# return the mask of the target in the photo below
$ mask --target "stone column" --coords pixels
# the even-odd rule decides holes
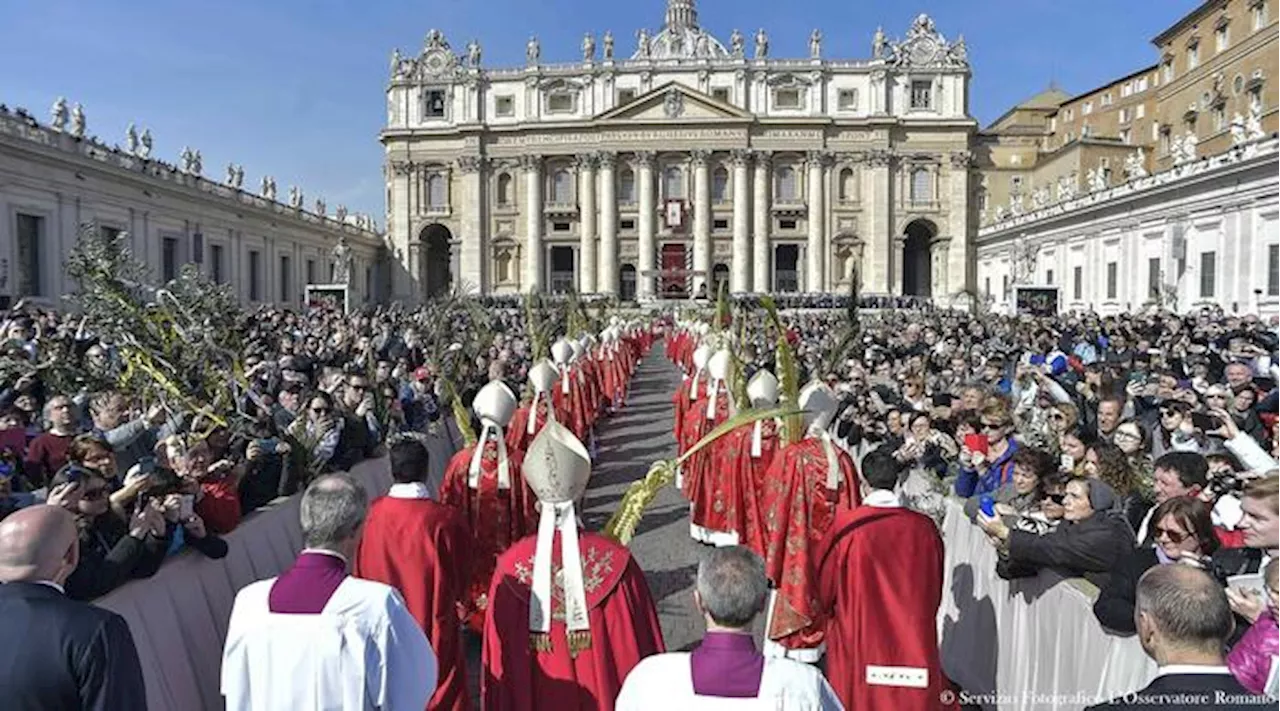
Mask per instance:
[[[773,290],[770,278],[772,260],[770,239],[771,229],[771,153],[757,151],[755,155],[754,188],[754,220],[751,253],[753,268],[752,290],[756,292],[767,292]],[[746,195],[744,186],[742,195]]]
[[[732,187],[733,191],[733,234],[732,238],[733,256],[731,271],[731,292],[751,292],[750,268],[751,254],[749,172],[752,154],[747,150],[734,150],[731,155],[730,160],[733,167]]]
[[[807,291],[814,292],[827,291],[825,275],[826,259],[826,245],[825,224],[826,220],[825,199],[825,165],[828,159],[825,153],[812,150],[807,157],[808,169],[807,194],[808,212],[807,216],[808,230],[807,250],[808,274],[806,285]]]
[[[417,263],[411,259],[415,253],[411,248],[416,242],[411,211],[412,178],[414,174],[414,166],[408,162],[392,163],[395,217],[396,228],[392,240],[392,251],[398,263],[393,269],[391,294],[393,300],[411,304],[418,304],[422,286],[418,283],[418,273],[414,270]],[[317,262],[320,273],[316,277],[321,280],[326,280],[328,274],[325,260],[320,258]]]
[[[694,223],[693,270],[700,273],[693,278],[693,293],[697,294],[704,285],[708,296],[714,297],[712,282],[710,278],[712,269],[712,244],[710,231],[711,217],[708,158],[710,152],[703,150],[693,150],[691,154],[694,168],[693,195]]]
[[[947,226],[940,229],[950,236],[951,241],[947,244],[945,253],[946,275],[945,290],[940,291],[935,287],[935,294],[949,296],[970,286],[970,247],[968,239],[968,229],[970,169],[973,165],[973,157],[967,150],[952,154],[950,175],[944,183],[945,197],[950,215]],[[1067,276],[1065,258],[1069,250],[1059,248],[1058,253],[1063,260],[1055,275],[1059,284],[1064,284]]]
[[[891,291],[892,283],[891,272],[895,268],[891,261],[894,236],[893,232],[891,202],[892,198],[891,171],[892,155],[886,150],[873,150],[863,156],[862,176],[862,206],[864,211],[867,237],[866,242],[867,251],[863,265],[863,291],[869,294],[885,294]]]
[[[526,186],[525,214],[526,220],[524,276],[523,290],[530,293],[543,291],[542,277],[543,267],[542,232],[543,220],[542,160],[540,156],[527,155],[521,157],[521,165],[524,171]]]
[[[894,295],[902,295],[903,291],[903,283],[906,234],[902,235],[895,235],[892,239],[892,257],[890,261],[891,277],[890,281],[891,285],[891,293]]]
[[[930,295],[934,298],[937,303],[942,303],[944,299],[953,293],[950,287],[949,270],[949,256],[951,237],[947,236],[938,236],[933,239],[930,245],[931,281]]]
[[[486,265],[488,261],[488,242],[486,238],[483,218],[488,191],[484,189],[485,185],[486,162],[484,158],[473,156],[464,156],[458,159],[457,164],[461,176],[460,223],[460,266],[459,282],[474,284],[481,294],[488,293],[489,287]]]
[[[616,154],[610,153],[602,153],[597,156],[599,165],[600,215],[598,228],[600,240],[597,292],[616,296],[618,288],[618,271],[617,212],[615,168]]]
[[[655,223],[656,209],[654,190],[654,152],[637,152],[636,157],[637,170],[636,175],[639,193],[638,224],[639,240],[637,269],[638,273],[637,297],[642,300],[652,298],[655,293],[655,277],[653,273],[656,267]]]
[[[596,239],[597,225],[596,202],[595,155],[586,154],[578,157],[579,181],[580,235],[580,246],[578,252],[579,293],[592,294],[597,292],[597,268]]]

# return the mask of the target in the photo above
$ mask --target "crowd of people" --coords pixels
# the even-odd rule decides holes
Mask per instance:
[[[1211,312],[1011,317],[897,306],[868,314],[848,303],[782,304],[767,298],[640,318],[578,303],[461,302],[356,313],[259,309],[239,321],[238,388],[222,413],[175,396],[151,401],[126,344],[102,338],[89,320],[18,306],[4,325],[1,418],[0,592],[49,586],[86,601],[154,571],[185,547],[217,559],[244,513],[299,491],[306,548],[286,572],[239,591],[224,650],[222,689],[230,709],[360,707],[470,709],[463,634],[482,639],[480,706],[487,709],[693,707],[700,697],[771,699],[786,708],[938,708],[949,686],[939,660],[936,616],[942,594],[945,517],[963,515],[984,531],[999,560],[989,575],[1012,579],[1052,571],[1097,585],[1097,623],[1117,634],[1136,634],[1156,661],[1211,688],[1244,695],[1275,691],[1277,587],[1277,335],[1258,319]],[[642,569],[613,535],[581,530],[577,511],[591,475],[596,425],[625,404],[636,366],[657,340],[685,375],[673,398],[677,485],[690,502],[690,535],[708,548],[698,566],[696,601],[708,633],[694,653],[668,653]],[[344,471],[385,454],[395,483],[377,500]],[[143,709],[140,687],[121,684],[114,701]],[[116,653],[119,678],[140,681],[136,662]],[[35,688],[14,707],[37,708],[51,699]],[[327,672],[352,652],[364,660],[339,675]],[[758,650],[749,631],[763,612],[765,639]],[[105,616],[117,646],[129,634]],[[1188,622],[1190,600],[1208,612]]]

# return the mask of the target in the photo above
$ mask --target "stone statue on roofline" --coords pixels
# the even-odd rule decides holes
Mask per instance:
[[[743,34],[736,27],[732,32],[730,39],[731,53],[736,58],[740,58],[744,56],[745,51],[744,47],[745,41]]]
[[[811,33],[809,40],[810,59],[819,59],[821,56],[821,51],[822,35],[819,29],[815,28]]]
[[[85,136],[87,127],[86,118],[83,108],[80,103],[76,103],[72,110],[71,117],[72,127],[71,132],[74,137],[81,138]]]
[[[606,30],[602,38],[603,58],[606,61],[612,61],[614,58],[614,38],[612,33],[610,30]]]
[[[755,58],[762,59],[768,57],[769,43],[769,39],[764,29],[760,28],[755,37]]]
[[[589,32],[584,34],[581,46],[583,61],[589,63],[594,61],[596,50],[596,43],[593,35]]]
[[[138,151],[139,140],[135,124],[131,122],[127,125],[126,136],[126,150],[131,155],[136,155]]]
[[[66,99],[60,96],[55,101],[50,110],[51,116],[51,127],[58,131],[63,131],[68,123],[69,117],[69,111]]]
[[[877,27],[875,34],[873,35],[872,46],[872,59],[883,59],[887,40],[882,27]]]
[[[472,39],[467,45],[466,49],[467,53],[467,60],[470,67],[477,68],[481,67],[482,55],[482,48],[478,40]]]
[[[538,64],[540,59],[540,45],[536,36],[531,36],[526,45],[526,60],[528,65],[532,66]]]
[[[153,139],[149,128],[145,128],[140,138],[140,149],[138,152],[138,157],[145,159],[149,159],[153,146]]]

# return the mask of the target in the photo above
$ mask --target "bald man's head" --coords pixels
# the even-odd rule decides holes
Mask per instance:
[[[1222,585],[1205,572],[1186,565],[1158,565],[1148,570],[1140,579],[1136,591],[1136,620],[1144,647],[1159,662],[1162,654],[1188,650],[1213,654],[1220,652],[1233,630],[1233,617]]]
[[[58,506],[40,505],[21,509],[0,521],[0,582],[37,581],[52,581],[61,584],[74,569],[78,561],[78,534],[73,515]]]

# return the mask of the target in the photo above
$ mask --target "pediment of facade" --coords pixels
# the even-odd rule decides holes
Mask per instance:
[[[632,100],[626,104],[607,111],[596,117],[596,121],[605,124],[646,123],[705,121],[723,120],[730,121],[749,121],[754,117],[747,112],[678,83],[668,83]]]

